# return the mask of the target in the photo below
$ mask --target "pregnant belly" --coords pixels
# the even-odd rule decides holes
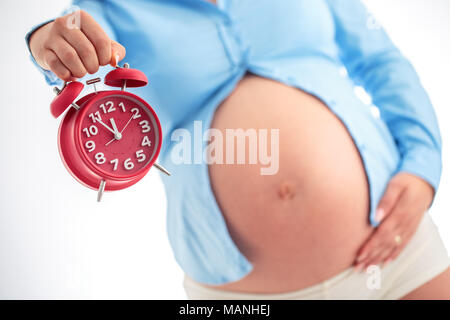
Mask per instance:
[[[283,292],[304,288],[329,278],[352,265],[358,249],[371,232],[368,220],[369,202],[368,185],[362,161],[350,135],[339,119],[318,99],[298,89],[270,80],[248,75],[241,81],[233,92],[216,111],[211,127],[221,130],[226,137],[226,129],[268,129],[279,129],[279,171],[272,175],[261,175],[260,169],[267,166],[256,164],[211,164],[209,170],[212,187],[232,238],[240,250],[254,266],[253,271],[241,280],[217,287],[225,290],[267,293]]]

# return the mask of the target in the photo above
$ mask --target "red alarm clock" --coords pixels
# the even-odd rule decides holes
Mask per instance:
[[[104,83],[109,86],[122,88],[118,90],[96,91],[95,83],[101,81],[99,77],[85,82],[94,85],[94,92],[83,97],[75,102],[84,86],[81,82],[76,81],[65,83],[62,89],[55,87],[56,96],[50,106],[52,115],[57,118],[67,109],[58,131],[58,140],[59,152],[65,166],[75,179],[84,185],[92,189],[98,190],[97,202],[101,200],[104,191],[111,191],[123,189],[132,185],[142,179],[152,166],[169,175],[168,171],[155,162],[160,152],[162,141],[162,132],[159,120],[155,112],[149,104],[141,98],[129,92],[125,91],[126,87],[138,87],[145,86],[148,82],[147,78],[143,72],[135,69],[130,69],[128,63],[121,67],[117,67],[105,76]]]

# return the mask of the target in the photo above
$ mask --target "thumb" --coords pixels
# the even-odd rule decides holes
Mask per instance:
[[[404,188],[395,181],[391,180],[388,184],[386,189],[380,201],[379,202],[375,216],[376,221],[379,222],[385,218],[392,211],[396,204]]]
[[[123,59],[125,57],[126,53],[126,49],[119,43],[113,40],[111,40],[111,53],[112,51],[111,58],[111,63],[110,61],[111,66],[116,67],[119,61]]]

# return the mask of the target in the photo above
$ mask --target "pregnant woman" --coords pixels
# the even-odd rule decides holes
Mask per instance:
[[[97,72],[100,66],[107,65],[117,54],[121,60],[127,48],[127,62],[146,73],[152,84],[148,87],[138,93],[154,106],[160,118],[166,138],[162,150],[162,164],[172,172],[172,177],[163,177],[168,199],[168,234],[176,259],[186,273],[184,284],[189,299],[427,299],[431,298],[450,299],[449,257],[428,212],[438,185],[441,171],[441,140],[433,108],[414,70],[358,0],[217,0],[134,0],[130,1],[108,0],[104,1],[74,1],[79,9],[36,27],[26,36],[33,59],[50,84],[57,85]],[[277,164],[272,174],[262,174],[265,163],[225,163],[191,160],[198,151],[184,148],[181,157],[190,161],[179,161],[180,145],[207,147],[223,138],[224,146],[214,152],[230,152],[227,132],[232,129],[244,132],[267,130],[267,152]],[[355,84],[363,87],[371,95],[374,106],[369,107],[354,95]],[[249,155],[256,143],[248,137],[244,152]]]

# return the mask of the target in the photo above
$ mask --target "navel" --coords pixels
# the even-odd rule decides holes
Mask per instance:
[[[293,183],[289,182],[283,182],[278,189],[278,195],[281,200],[290,200],[294,198],[295,196],[295,187]]]

